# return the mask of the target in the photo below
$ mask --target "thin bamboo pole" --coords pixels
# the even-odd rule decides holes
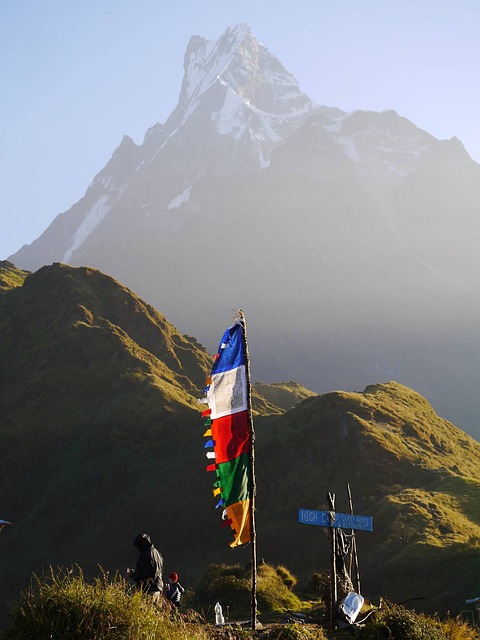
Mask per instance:
[[[355,530],[351,529],[352,539],[352,555],[355,563],[356,579],[356,585],[357,593],[361,595],[360,575],[357,550],[356,541]],[[354,515],[353,514],[353,504],[350,486],[347,482],[347,487],[349,500],[350,514]],[[351,576],[351,568],[350,570],[350,578]]]
[[[335,517],[335,494],[329,492],[327,496],[331,521],[330,524],[329,530],[331,549],[331,565],[330,588],[330,629],[334,630],[336,626],[336,617],[337,601],[338,597],[337,592],[336,557],[336,528],[332,527]]]
[[[251,532],[251,626],[252,630],[256,630],[257,624],[257,570],[256,537],[255,511],[256,493],[255,460],[255,435],[253,423],[251,393],[250,362],[247,339],[246,322],[243,311],[239,310],[239,314],[240,322],[243,328],[243,337],[245,353],[245,366],[247,389],[247,403],[251,441],[250,461],[251,465],[250,492],[250,510]]]

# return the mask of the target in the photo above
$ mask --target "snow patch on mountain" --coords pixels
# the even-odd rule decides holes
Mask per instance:
[[[258,160],[260,169],[264,169],[269,167],[271,163],[271,160],[265,157],[261,150],[259,150],[258,155]]]
[[[103,219],[110,209],[107,203],[109,196],[105,195],[100,198],[86,214],[83,221],[74,234],[72,243],[70,247],[65,253],[61,261],[62,262],[68,264],[71,259],[73,254],[85,241]]]
[[[171,209],[180,207],[181,205],[189,200],[192,186],[189,186],[188,188],[184,190],[181,194],[172,199],[170,203],[168,204],[167,209]]]
[[[349,116],[350,114],[347,113],[339,117],[332,118],[331,120],[332,124],[324,125],[324,129],[329,132],[332,133],[338,133],[340,132],[342,128],[342,124],[343,120]]]
[[[227,135],[232,134],[236,140],[240,139],[244,132],[248,130],[253,139],[264,140],[275,142],[281,139],[275,130],[276,118],[270,114],[264,112],[249,104],[245,99],[234,92],[231,88],[227,88],[224,101],[221,110],[212,114],[212,120],[218,132],[223,135]],[[256,120],[255,127],[252,120]]]
[[[236,139],[240,138],[247,126],[244,110],[245,104],[245,100],[231,89],[229,87],[226,92],[224,103],[220,111],[212,114],[212,119],[218,132],[223,135],[234,133]]]
[[[184,83],[186,94],[192,101],[196,101],[213,83],[217,79],[228,60],[217,55],[211,55],[216,43],[202,39],[201,46],[196,50],[190,50],[188,61],[185,66],[185,76]]]
[[[213,84],[219,80],[228,67],[238,47],[250,29],[244,24],[238,27],[229,29],[218,42],[212,42],[198,36],[191,39],[185,58],[184,66],[185,72],[182,89],[188,99],[187,105],[182,122],[185,122],[195,109],[201,97]],[[227,47],[225,41],[230,41]]]
[[[352,138],[342,137],[338,137],[337,140],[339,144],[343,147],[345,155],[355,163],[360,163],[361,159],[355,144],[355,142]]]
[[[401,180],[413,172],[430,152],[436,140],[431,136],[391,110],[387,110],[379,113],[359,110],[355,110],[339,117],[324,125],[324,129],[329,132],[343,149],[346,156],[356,164],[358,168],[375,189],[382,184],[388,185],[392,188],[399,184]]]

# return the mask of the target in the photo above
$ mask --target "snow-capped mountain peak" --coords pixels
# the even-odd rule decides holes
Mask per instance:
[[[239,50],[243,49],[255,48],[256,42],[251,33],[250,29],[245,24],[240,26],[228,29],[216,43],[197,36],[192,37],[186,51],[184,63],[185,75],[182,90],[184,90],[190,99],[196,99],[214,83],[216,79],[221,77],[228,67],[232,59]],[[249,43],[244,43],[248,37]]]
[[[197,36],[192,37],[187,48],[184,61],[185,72],[178,107],[182,114],[181,118],[183,122],[194,112],[203,97],[217,84],[241,97],[246,105],[281,118],[297,118],[313,109],[317,106],[299,90],[297,81],[269,51],[265,46],[256,40],[248,26],[244,24],[228,28],[216,43]]]

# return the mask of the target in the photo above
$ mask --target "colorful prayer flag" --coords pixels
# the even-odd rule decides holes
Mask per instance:
[[[206,419],[204,426],[209,427],[204,435],[211,439],[205,444],[205,448],[212,447],[213,451],[207,454],[207,458],[214,459],[216,463],[207,465],[207,471],[215,471],[216,477],[214,495],[221,497],[215,508],[223,506],[222,526],[230,526],[234,535],[234,539],[230,546],[235,547],[251,541],[253,528],[251,511],[252,487],[252,440],[247,367],[246,343],[243,322],[237,322],[226,330],[221,340],[205,390],[208,410],[201,413]]]

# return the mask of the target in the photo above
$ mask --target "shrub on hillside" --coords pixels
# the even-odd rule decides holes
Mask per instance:
[[[249,614],[251,607],[251,573],[250,568],[242,568],[238,565],[210,564],[198,585],[196,593],[200,605],[211,608],[218,600],[224,608],[228,606],[231,614],[236,616]],[[260,612],[279,611],[300,607],[300,601],[288,586],[296,583],[295,577],[284,567],[275,567],[264,563],[258,566],[257,577],[257,605]]]
[[[442,626],[446,634],[447,640],[480,640],[480,633],[478,628],[474,628],[469,624],[459,619],[452,619],[450,618],[442,622]]]
[[[272,629],[268,630],[261,636],[262,640],[327,640],[324,630],[316,625],[306,625],[293,623],[291,624],[284,625],[276,629]]]
[[[250,608],[250,595],[251,583],[249,577],[249,572],[237,565],[231,566],[224,564],[210,564],[207,568],[199,582],[196,591],[196,596],[199,604],[207,608],[212,608],[217,601],[221,603],[224,608],[228,607],[234,612],[248,612]]]
[[[306,585],[305,590],[308,594],[326,601],[330,600],[331,576],[330,571],[325,571],[321,572],[317,572],[313,573]]]
[[[31,587],[22,594],[19,602],[13,606],[11,627],[1,635],[2,640],[63,640],[67,638],[71,640],[124,640],[131,637],[137,640],[179,640],[187,637],[192,640],[206,640],[207,636],[202,627],[184,623],[155,608],[138,592],[130,592],[125,581],[117,574],[111,583],[105,572],[91,584],[86,581],[82,571],[78,568],[67,571],[50,569],[50,573],[42,577],[34,576]]]
[[[297,578],[285,567],[282,565],[276,566],[276,573],[282,580],[287,587],[287,588],[292,589],[296,586],[297,582]]]
[[[300,607],[301,603],[299,599],[290,589],[296,584],[296,579],[284,566],[276,567],[264,563],[259,566],[257,578],[257,597],[258,607],[260,611],[281,611],[287,609],[296,609]]]
[[[479,640],[480,637],[477,632],[467,625],[458,621],[453,620],[441,621],[433,617],[417,613],[397,605],[388,605],[376,613],[374,619],[366,626],[357,630],[356,637],[360,640]]]

